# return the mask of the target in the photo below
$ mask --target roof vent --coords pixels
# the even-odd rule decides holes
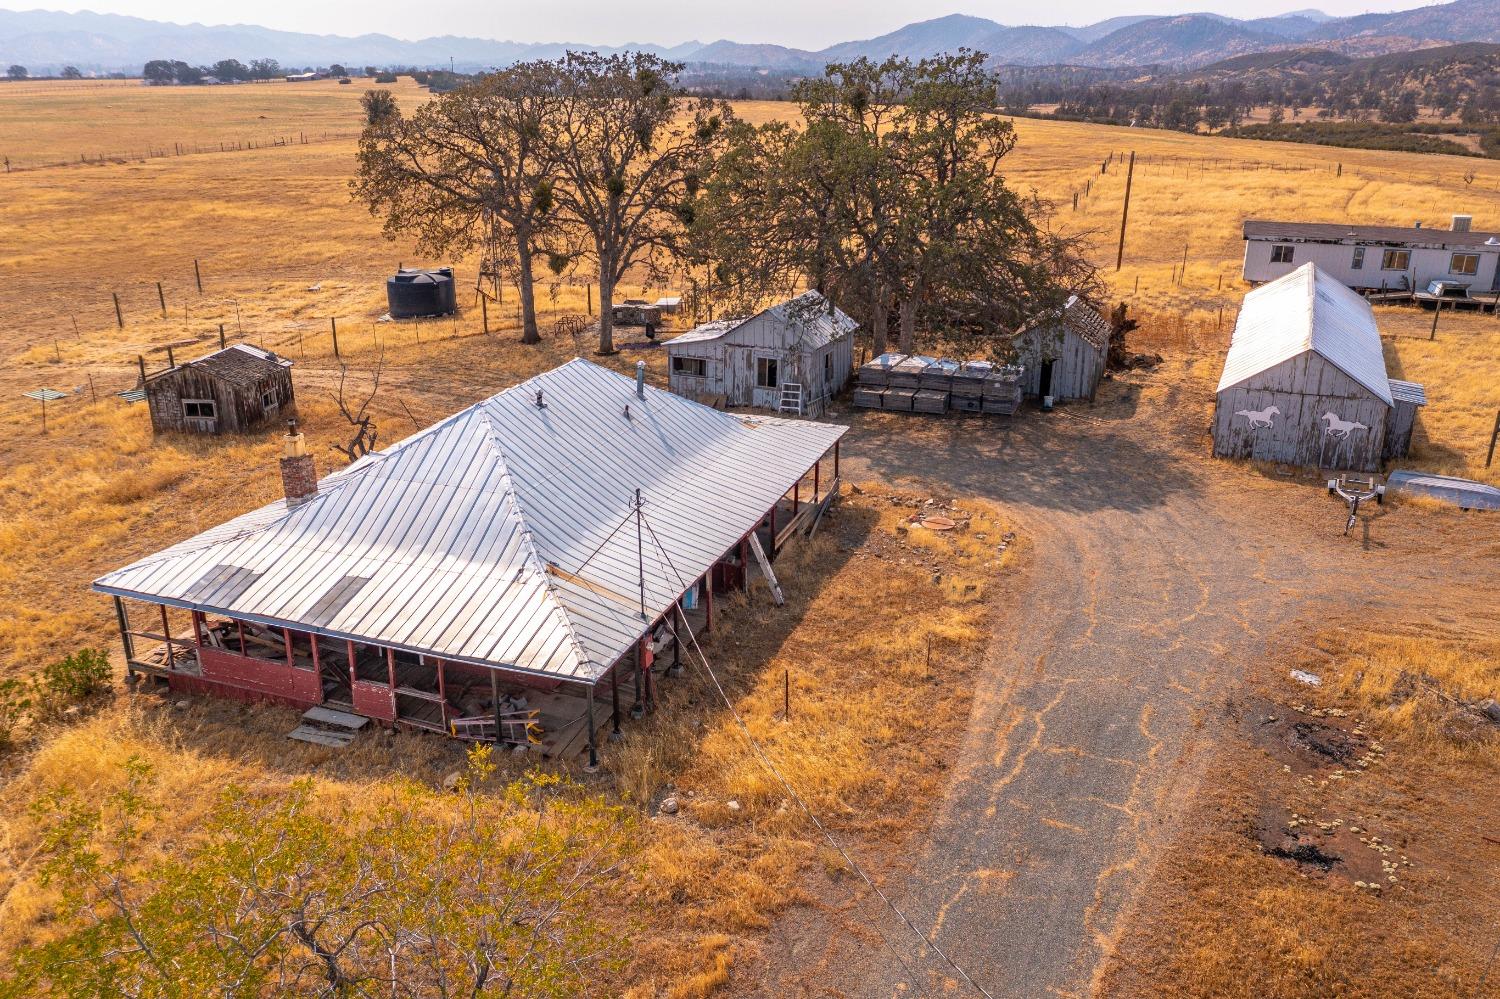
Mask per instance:
[[[538,389],[535,397],[534,404],[537,409],[546,409],[546,404],[544,400],[543,390]]]
[[[1472,228],[1472,216],[1468,214],[1453,214],[1451,222],[1451,231],[1456,232],[1469,232]]]

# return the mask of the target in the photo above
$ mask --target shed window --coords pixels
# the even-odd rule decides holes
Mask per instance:
[[[699,377],[706,377],[706,361],[702,358],[675,356],[672,359],[672,372],[680,374]]]
[[[1389,249],[1384,251],[1382,258],[1382,270],[1408,270],[1410,260],[1410,251]]]
[[[274,390],[262,393],[261,400],[263,410],[272,411],[278,408],[277,396]]]
[[[833,360],[831,352],[824,354],[823,358],[824,364],[825,383],[831,385],[834,379],[834,375]]]
[[[1354,247],[1351,267],[1354,269],[1362,269],[1365,257],[1365,246]]]
[[[756,386],[763,388],[777,388],[779,383],[778,359],[769,357],[756,357]]]
[[[195,418],[216,419],[216,406],[214,401],[206,400],[184,399],[182,403],[184,416],[188,418]]]
[[[1294,247],[1290,245],[1276,245],[1272,247],[1271,260],[1272,263],[1285,263],[1289,264],[1293,262],[1294,252]]]
[[[1470,253],[1456,253],[1451,256],[1450,273],[1458,275],[1472,276],[1477,275],[1479,259],[1479,255]]]

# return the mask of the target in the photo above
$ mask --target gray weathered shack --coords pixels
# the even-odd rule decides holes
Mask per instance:
[[[291,373],[291,360],[246,344],[237,344],[185,364],[173,366],[145,376],[144,385],[154,431],[219,434],[248,431],[272,419],[286,419],[295,415],[295,401]]]
[[[1043,313],[1024,326],[1014,337],[1018,363],[1024,367],[1021,386],[1027,396],[1050,396],[1057,400],[1093,399],[1104,372],[1110,333],[1109,323],[1077,295],[1069,298],[1063,307]]]
[[[1389,385],[1394,404],[1387,417],[1383,455],[1386,459],[1405,456],[1410,448],[1418,408],[1426,404],[1425,389],[1420,383],[1391,379]]]
[[[1384,458],[1403,454],[1410,439],[1410,422],[1417,403],[1409,402],[1403,439],[1388,447],[1386,438],[1396,404],[1387,374],[1379,332],[1369,303],[1312,263],[1246,294],[1217,391],[1213,433],[1216,456],[1250,458],[1294,465],[1374,471]],[[1420,385],[1401,389],[1409,401]]]
[[[726,405],[793,411],[817,416],[848,381],[852,370],[853,336],[857,323],[814,290],[745,318],[722,320],[701,325],[667,342],[670,390],[698,401],[722,396]]]

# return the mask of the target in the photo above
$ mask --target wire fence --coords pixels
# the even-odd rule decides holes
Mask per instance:
[[[194,155],[241,152],[304,146],[357,139],[362,134],[358,131],[320,131],[315,133],[299,132],[284,134],[265,134],[237,139],[180,141],[176,139],[170,143],[151,144],[142,149],[126,151],[80,151],[76,158],[55,158],[26,160],[0,154],[0,161],[5,173],[84,165],[122,164],[127,162]]]

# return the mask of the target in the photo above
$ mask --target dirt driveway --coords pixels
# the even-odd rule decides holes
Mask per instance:
[[[909,860],[899,871],[890,858],[867,857],[906,911],[993,996],[1088,995],[1182,805],[1203,778],[1215,711],[1245,664],[1309,627],[1348,615],[1400,615],[1419,600],[1425,613],[1462,615],[1475,586],[1494,587],[1494,541],[1482,560],[1470,557],[1497,526],[1474,516],[1379,508],[1345,538],[1340,507],[1315,483],[1207,460],[1207,364],[1200,362],[1105,386],[1100,405],[1047,414],[1027,410],[1007,424],[855,413],[845,448],[848,476],[906,482],[940,496],[972,494],[995,500],[1015,520],[1026,544],[1023,577],[995,613],[995,637],[951,784],[930,828],[914,835]],[[761,966],[747,974],[743,994],[869,996],[967,994],[930,950],[911,946],[898,962],[871,930],[905,943],[912,938],[868,898],[848,897],[796,910],[774,932]]]

